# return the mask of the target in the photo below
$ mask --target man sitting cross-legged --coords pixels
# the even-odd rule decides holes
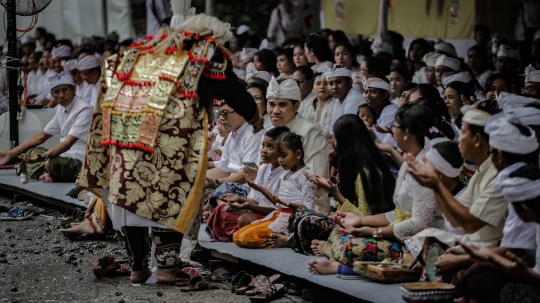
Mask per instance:
[[[44,130],[36,134],[15,148],[6,152],[0,151],[0,166],[5,164],[17,157],[22,158],[21,173],[30,178],[39,180],[46,183],[57,182],[75,182],[85,155],[86,142],[90,127],[92,116],[92,109],[89,104],[81,100],[76,94],[74,82],[70,74],[65,71],[53,75],[48,78],[51,94],[59,105],[53,118],[46,126]],[[39,146],[55,135],[61,136],[60,143],[50,150]],[[25,183],[25,179],[20,179]]]

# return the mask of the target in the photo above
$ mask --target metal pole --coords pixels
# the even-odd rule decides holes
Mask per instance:
[[[205,14],[211,16],[213,15],[213,0],[206,0],[205,3]]]
[[[12,61],[11,60],[7,67],[13,67],[8,69],[9,97],[9,106],[10,128],[10,147],[13,148],[19,145],[19,130],[18,126],[17,113],[19,109],[18,95],[17,78],[18,71],[14,67],[19,67],[20,63]],[[6,0],[7,22],[8,55],[9,58],[17,58],[17,48],[16,25],[16,0]]]

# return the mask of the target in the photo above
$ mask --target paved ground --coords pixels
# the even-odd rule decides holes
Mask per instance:
[[[178,288],[160,285],[152,285],[132,286],[128,277],[96,279],[91,269],[96,268],[96,260],[105,255],[125,256],[122,242],[118,240],[102,241],[71,242],[59,234],[60,224],[58,220],[47,220],[41,217],[36,217],[25,221],[0,221],[0,302],[191,302],[250,302],[246,296],[238,296],[225,289],[200,292],[182,293]],[[300,302],[301,298],[288,296],[274,302]],[[10,201],[0,197],[0,205],[9,205]]]

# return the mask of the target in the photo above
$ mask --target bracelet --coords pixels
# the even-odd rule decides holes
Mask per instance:
[[[380,226],[378,229],[374,229],[372,234],[373,238],[377,239],[381,238],[382,234],[382,229]]]

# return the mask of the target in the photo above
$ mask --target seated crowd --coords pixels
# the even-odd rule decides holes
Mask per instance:
[[[540,299],[540,174],[539,163],[540,121],[540,73],[507,41],[498,39],[490,50],[484,43],[471,47],[464,64],[451,44],[439,40],[434,46],[423,38],[412,41],[406,58],[397,57],[400,47],[375,40],[371,54],[356,55],[356,48],[348,41],[329,41],[326,31],[308,36],[304,43],[290,43],[281,48],[268,42],[259,50],[248,44],[249,34],[237,34],[229,46],[237,74],[257,105],[262,127],[252,125],[225,102],[214,108],[216,120],[209,126],[205,205],[201,215],[216,240],[252,249],[287,247],[298,253],[316,256],[306,264],[310,272],[321,275],[336,275],[344,279],[360,278],[352,269],[355,261],[391,262],[421,266],[427,281],[440,281],[457,284],[462,302],[504,302],[521,298]],[[74,182],[81,165],[92,116],[100,88],[101,64],[96,52],[79,44],[74,51],[67,40],[52,40],[43,32],[37,41],[27,41],[22,45],[30,65],[28,71],[28,102],[57,108],[55,116],[45,129],[11,151],[0,152],[0,166],[24,153],[22,171],[24,177],[49,182]],[[84,223],[62,231],[66,236],[104,232],[109,229],[106,210],[96,207],[89,211]],[[38,146],[54,135],[61,136],[60,144],[48,151]],[[116,45],[101,53],[123,52],[126,43]]]

